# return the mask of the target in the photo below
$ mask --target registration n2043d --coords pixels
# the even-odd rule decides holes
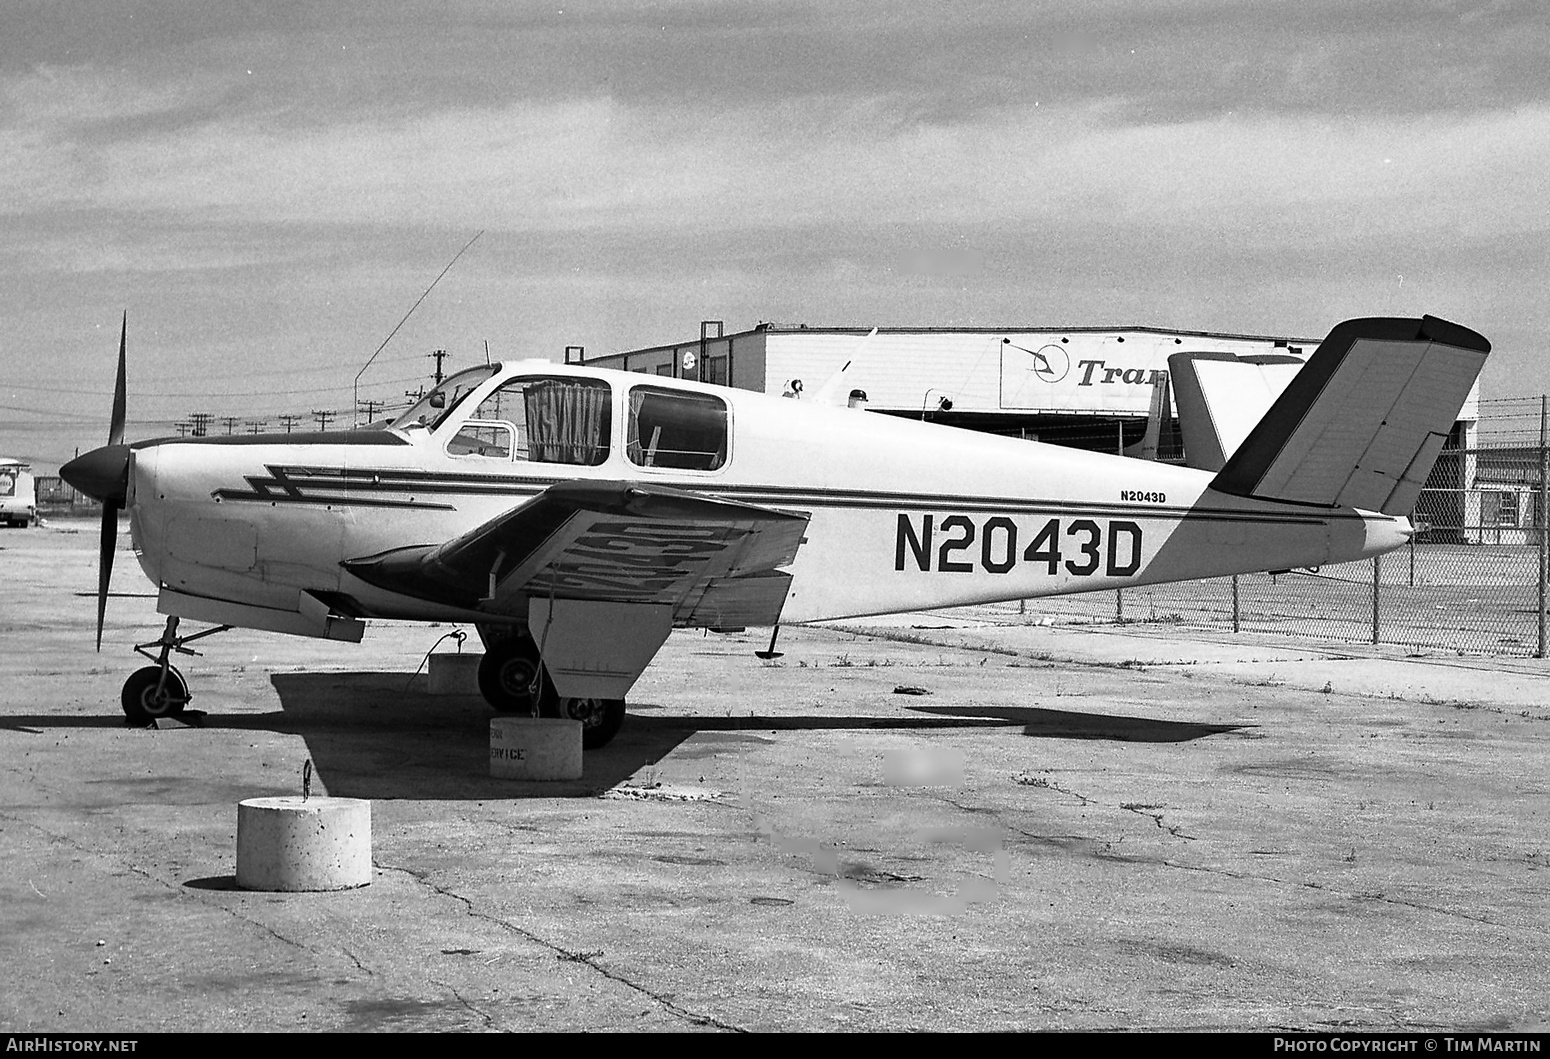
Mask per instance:
[[[911,516],[900,512],[897,523],[895,569],[950,573],[1011,573],[1020,563],[1053,576],[1063,571],[1075,576],[1130,576],[1140,568],[1142,549],[1142,527],[1129,520],[1096,520],[1087,518],[1018,520],[1008,516],[973,517],[961,514]]]

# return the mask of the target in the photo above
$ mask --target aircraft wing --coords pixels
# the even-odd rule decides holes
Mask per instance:
[[[775,624],[788,592],[791,577],[777,569],[793,561],[809,521],[806,515],[718,499],[682,490],[624,482],[573,481],[556,484],[530,500],[451,540],[345,561],[345,569],[368,583],[410,596],[500,615],[525,616],[529,597],[672,605],[675,624],[716,627]]]

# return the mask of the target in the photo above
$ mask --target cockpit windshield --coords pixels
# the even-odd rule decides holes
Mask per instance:
[[[442,423],[472,391],[476,389],[496,372],[496,366],[478,366],[452,375],[399,416],[389,425],[393,428],[406,430],[421,428],[434,429]]]

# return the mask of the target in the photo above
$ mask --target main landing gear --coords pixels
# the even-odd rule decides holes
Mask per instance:
[[[227,630],[231,627],[223,625],[189,636],[177,636],[179,617],[170,616],[160,640],[134,646],[135,651],[155,663],[135,671],[125,682],[121,696],[122,708],[129,723],[144,724],[159,718],[180,715],[191,700],[184,677],[168,662],[172,652],[194,656],[199,653],[183,645],[210,635]],[[151,653],[153,648],[159,649],[156,654]]]
[[[616,699],[560,697],[543,667],[537,645],[525,631],[500,638],[482,627],[479,632],[487,647],[477,673],[481,694],[498,713],[572,719],[582,721],[584,750],[598,749],[610,742],[621,728],[626,710],[625,699]]]

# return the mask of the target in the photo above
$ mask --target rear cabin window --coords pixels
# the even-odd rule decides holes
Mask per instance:
[[[611,424],[612,398],[610,386],[600,381],[565,377],[524,377],[508,381],[485,398],[447,446],[450,455],[596,467],[608,459]]]
[[[641,386],[630,390],[627,454],[632,463],[645,467],[705,471],[718,470],[726,463],[728,449],[728,415],[726,402],[714,396],[653,387]]]

